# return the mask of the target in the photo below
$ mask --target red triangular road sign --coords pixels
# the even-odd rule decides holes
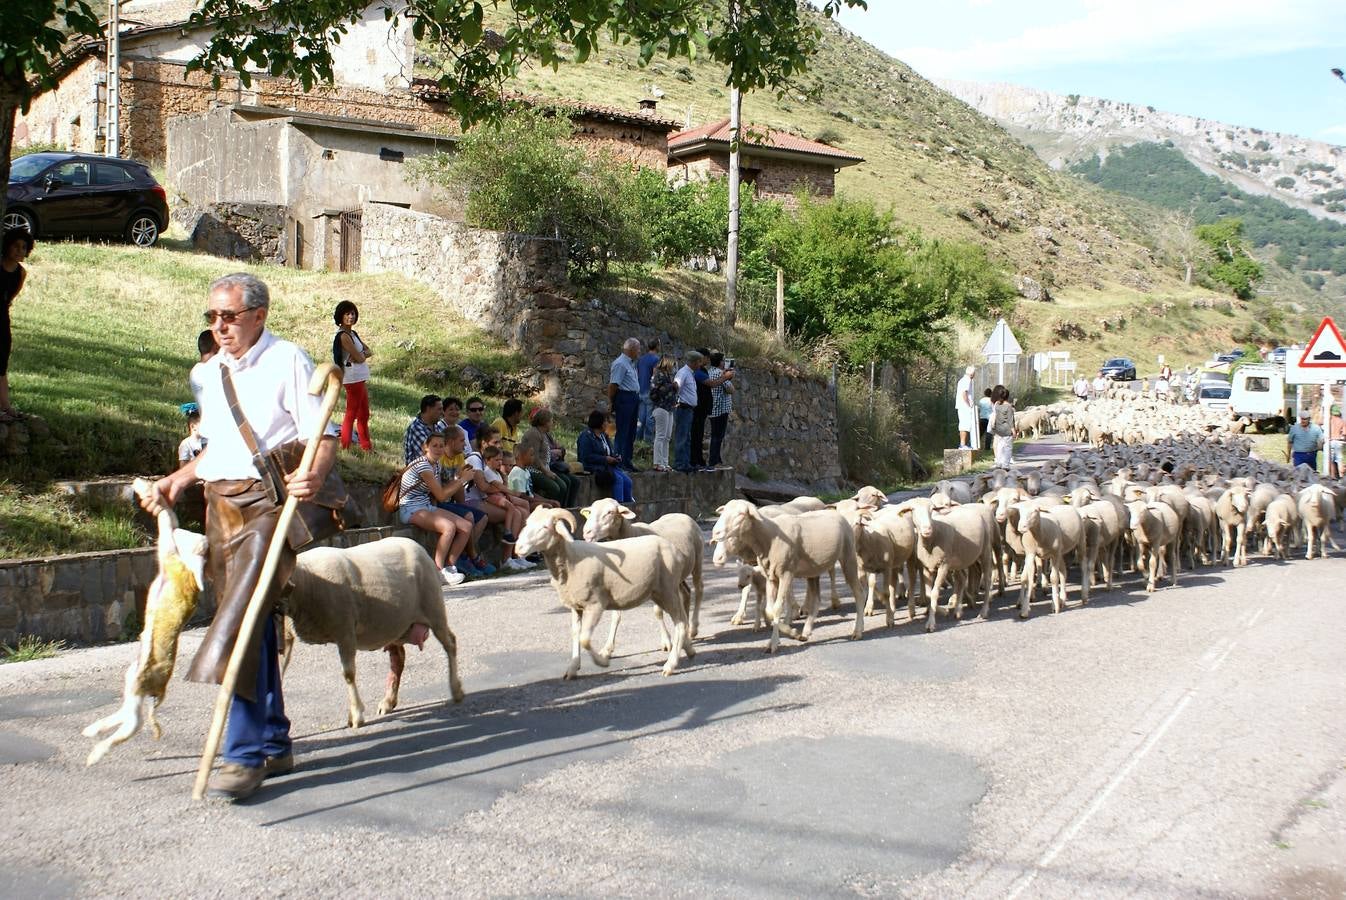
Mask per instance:
[[[1324,317],[1319,327],[1307,346],[1299,362],[1299,366],[1305,368],[1323,368],[1346,369],[1346,342],[1331,317]]]

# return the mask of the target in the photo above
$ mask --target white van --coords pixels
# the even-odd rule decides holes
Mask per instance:
[[[1240,367],[1232,374],[1229,406],[1236,416],[1246,416],[1256,425],[1264,427],[1275,427],[1286,422],[1287,411],[1295,405],[1293,392],[1288,397],[1284,370],[1281,366],[1266,364],[1248,364]],[[1275,424],[1268,420],[1279,420]]]

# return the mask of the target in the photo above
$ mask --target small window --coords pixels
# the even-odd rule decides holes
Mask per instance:
[[[130,183],[134,180],[130,173],[123,167],[113,164],[98,163],[94,165],[94,184],[105,186],[118,186]]]
[[[1265,393],[1270,391],[1270,379],[1265,377],[1248,377],[1245,383],[1245,390],[1249,392]]]
[[[404,161],[405,152],[395,150],[385,147],[381,147],[379,153],[379,159],[386,161],[390,161],[400,163]]]

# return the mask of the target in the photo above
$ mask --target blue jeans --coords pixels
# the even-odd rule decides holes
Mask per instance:
[[[1292,455],[1292,465],[1296,467],[1302,464],[1306,464],[1315,469],[1317,468],[1317,450],[1313,451],[1303,451],[1305,452],[1295,451]]]
[[[629,474],[619,468],[614,467],[611,469],[614,479],[612,490],[612,498],[623,504],[633,503],[633,482]]]
[[[268,616],[259,623],[261,646],[256,685],[256,701],[250,701],[236,694],[231,702],[222,754],[224,761],[254,768],[262,765],[267,757],[281,756],[291,751],[290,723],[285,714],[279,664],[276,621]]]
[[[691,471],[691,434],[694,408],[687,406],[680,405],[674,409],[674,468],[680,471]]]
[[[469,518],[474,526],[481,519],[486,517],[486,513],[477,509],[450,501],[443,501],[436,504],[438,508],[459,516]]]
[[[639,409],[637,421],[636,438],[648,444],[653,444],[655,429],[653,418],[653,411],[654,407],[650,400],[649,392],[645,391],[639,395]]]
[[[640,406],[640,398],[636,392],[618,390],[613,398],[613,410],[616,426],[615,453],[621,460],[623,466],[631,468],[637,420]]]

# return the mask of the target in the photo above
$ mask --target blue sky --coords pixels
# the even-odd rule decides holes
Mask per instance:
[[[928,77],[1007,82],[1062,93],[1076,93],[1153,106],[1162,110],[1346,144],[1346,85],[1330,74],[1331,67],[1346,69],[1346,2],[1317,0],[962,0],[869,0],[869,11],[846,10],[839,18],[846,27]]]

